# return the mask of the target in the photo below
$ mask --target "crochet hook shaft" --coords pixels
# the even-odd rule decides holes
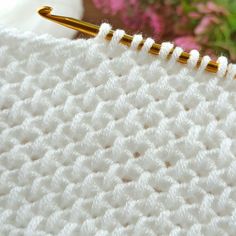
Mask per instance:
[[[47,19],[62,25],[78,31],[82,32],[91,36],[95,36],[98,34],[99,30],[99,26],[86,22],[72,18],[63,16],[53,15],[51,13],[53,9],[51,8],[53,7],[45,6],[38,10],[38,13],[43,17]],[[210,72],[215,73],[218,71],[219,66],[217,62],[211,60],[206,67],[206,71]],[[120,39],[120,43],[129,46],[131,45],[133,38],[131,35],[125,34],[121,40]],[[188,59],[190,58],[190,54],[186,52],[183,52],[177,60],[179,62],[183,64],[187,64]],[[160,51],[161,47],[161,45],[157,43],[154,43],[152,47],[150,48],[149,53],[156,55],[158,55]],[[111,40],[114,33],[114,31],[110,30],[106,37],[107,40]],[[144,44],[145,40],[142,40],[140,44],[138,46],[138,50],[140,50]],[[199,57],[199,59],[197,63],[197,67],[199,67],[201,63],[203,57]],[[169,54],[168,57],[170,57],[175,49],[172,49]]]

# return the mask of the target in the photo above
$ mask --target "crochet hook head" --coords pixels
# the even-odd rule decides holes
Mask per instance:
[[[50,13],[52,12],[52,8],[48,6],[44,6],[39,9],[38,12],[41,16],[47,19],[62,25],[78,31],[82,32],[91,36],[95,36],[98,34],[99,30],[99,26],[86,22],[72,18],[63,16],[53,15]],[[210,61],[206,67],[206,71],[216,73],[218,70],[218,63],[214,61]],[[126,33],[120,41],[120,43],[129,46],[131,45],[133,38],[133,37],[127,34]],[[182,52],[180,56],[177,61],[183,64],[187,64],[190,54],[186,52]],[[160,51],[161,45],[156,43],[155,42],[151,48],[150,47],[149,53],[156,55],[158,55]],[[106,37],[107,40],[111,40],[114,32],[113,30],[110,30]],[[138,47],[139,51],[140,50],[144,44],[145,40],[142,40]],[[200,57],[197,63],[197,67],[199,67],[201,63],[202,57]],[[170,57],[173,53],[174,49],[172,49],[169,54],[168,57]]]
[[[51,21],[55,22],[64,26],[72,29],[77,30],[86,34],[88,34],[92,36],[96,36],[97,35],[99,31],[99,27],[95,25],[79,20],[72,18],[63,16],[53,15],[51,13],[53,9],[52,7],[48,6],[44,6],[38,9],[38,11],[39,15]]]

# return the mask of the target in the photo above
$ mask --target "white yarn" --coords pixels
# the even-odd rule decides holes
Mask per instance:
[[[103,39],[110,30],[110,25],[102,25],[99,36],[94,39],[70,41],[65,39],[56,39],[46,35],[39,36],[29,33],[21,34],[17,31],[0,28],[0,235],[143,235],[235,235],[236,227],[236,82],[231,79],[236,71],[233,65],[228,66],[228,79],[220,78],[225,68],[217,75],[204,72],[208,57],[200,66],[201,74],[191,67],[198,61],[198,54],[192,51],[187,67],[175,62],[181,49],[174,50],[171,67],[167,66],[166,57],[171,47],[162,45],[161,56],[153,56],[147,53],[154,41],[148,40],[142,51],[138,52]],[[116,31],[117,41],[123,31]]]
[[[173,54],[171,58],[168,63],[170,67],[174,66],[174,65],[182,53],[183,51],[183,49],[179,47],[175,47],[174,52],[173,50]]]
[[[107,23],[103,23],[102,25],[101,23],[99,34],[98,32],[97,38],[102,38],[104,41],[104,37],[108,34],[112,27]]]
[[[171,50],[173,49],[174,45],[172,43],[168,42],[163,42],[161,46],[160,52],[160,56],[162,59],[166,59],[168,55],[169,55]]]
[[[191,68],[197,67],[196,66],[199,59],[200,54],[199,53],[196,49],[194,49],[190,51],[190,56],[188,60],[188,66]]]
[[[155,42],[152,38],[147,38],[145,41],[143,46],[141,50],[145,53],[148,53],[151,48]]]
[[[115,31],[112,38],[111,42],[112,46],[113,46],[117,45],[124,35],[126,33],[124,32],[126,31],[122,30],[119,29]]]
[[[236,72],[236,65],[234,64],[229,64],[227,70],[228,68],[228,71],[226,75],[227,75],[227,79],[231,79],[231,80],[235,78]],[[222,70],[224,70],[223,68]]]
[[[227,58],[223,56],[220,56],[217,61],[219,64],[218,70],[217,72],[217,76],[222,77],[226,74],[228,62]]]
[[[139,35],[137,34],[133,36],[133,38],[130,48],[134,50],[138,50],[137,49],[139,45],[143,39],[142,35]]]
[[[200,74],[203,72],[210,61],[211,60],[209,56],[207,54],[205,57],[204,55],[201,61],[201,64],[200,65],[197,73]]]

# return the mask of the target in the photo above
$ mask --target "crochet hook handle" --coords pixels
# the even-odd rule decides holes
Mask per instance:
[[[62,25],[78,31],[82,32],[91,36],[95,36],[98,34],[99,30],[99,26],[86,22],[72,18],[63,16],[53,15],[51,13],[53,9],[51,8],[53,7],[46,6],[39,8],[38,12],[41,16],[47,19]],[[207,65],[206,67],[206,71],[214,73],[217,73],[219,66],[220,65],[216,62],[211,60]],[[120,43],[129,46],[131,45],[133,38],[131,35],[125,34],[120,41]],[[190,54],[186,52],[182,52],[180,56],[177,60],[179,62],[183,64],[187,64],[189,57],[190,59]],[[161,45],[156,43],[154,43],[151,48],[150,47],[149,53],[156,55],[158,55],[160,51],[161,47]],[[114,31],[110,30],[106,37],[107,40],[111,40],[114,33]],[[142,40],[140,44],[138,46],[138,50],[139,50],[143,47],[145,40]],[[199,59],[196,66],[198,67],[201,65],[202,57],[199,57]],[[169,57],[173,54],[174,48],[170,51],[170,52],[168,56]]]

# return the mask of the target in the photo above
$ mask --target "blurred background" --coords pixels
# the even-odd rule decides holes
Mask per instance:
[[[177,45],[182,47],[187,51],[194,49],[198,49],[201,53],[210,55],[213,58],[223,55],[228,57],[231,61],[236,62],[236,0],[214,0],[216,1],[195,0],[191,1],[187,0],[86,0],[84,3],[84,19],[91,22],[98,24],[105,21],[111,23],[114,28],[124,28],[129,34],[141,33],[145,36],[151,36],[158,42],[169,41],[173,42]]]
[[[41,6],[48,5],[54,7],[53,14],[69,16],[75,18],[84,20],[99,25],[103,22],[109,22],[113,27],[113,29],[122,28],[129,34],[142,33],[144,37],[153,37],[156,42],[170,41],[188,51],[192,49],[198,49],[203,55],[208,54],[214,59],[220,55],[227,56],[231,62],[236,62],[236,0],[212,0],[208,1],[204,0],[138,0],[33,0],[12,0],[8,1],[4,0],[0,0],[0,23],[9,27],[16,27],[21,30],[27,30],[34,31],[38,33],[49,33],[56,37],[78,38],[86,36],[43,19],[36,13],[36,9]]]

